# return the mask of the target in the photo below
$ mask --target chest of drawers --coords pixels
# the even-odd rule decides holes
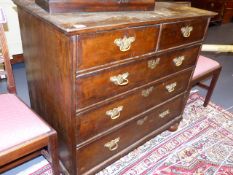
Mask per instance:
[[[207,29],[210,17],[215,13],[185,7],[177,6],[166,3],[157,3],[154,12],[103,13],[79,13],[50,15],[31,0],[13,0],[18,6],[19,16],[31,103],[32,107],[36,111],[57,130],[59,138],[59,157],[70,174],[92,174],[100,170],[154,136],[165,130],[175,123],[180,121],[188,93],[188,84],[193,72],[203,39]]]

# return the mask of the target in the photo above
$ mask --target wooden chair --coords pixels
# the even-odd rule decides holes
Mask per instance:
[[[203,56],[199,56],[197,63],[192,79],[190,87],[191,88],[196,85],[197,85],[207,90],[207,94],[205,98],[203,106],[207,106],[209,102],[211,97],[217,81],[222,68],[220,64],[216,61],[209,58]],[[201,82],[202,81],[209,78],[211,78],[211,81],[209,86]]]
[[[19,99],[16,95],[16,89],[12,69],[10,62],[8,49],[2,23],[5,19],[2,11],[0,8],[0,40],[2,51],[2,55],[0,59],[1,62],[4,62],[5,70],[6,75],[7,79],[7,85],[8,93],[0,94],[0,174],[5,171],[20,164],[33,158],[41,154],[46,148],[50,156],[51,163],[54,174],[57,175],[58,173],[57,141],[57,136],[56,131],[49,126],[36,114]]]

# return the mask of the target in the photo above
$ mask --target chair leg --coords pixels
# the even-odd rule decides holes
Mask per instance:
[[[57,135],[55,131],[52,131],[51,135],[49,137],[48,150],[51,157],[51,163],[53,171],[53,173],[54,175],[58,175],[60,174],[59,171],[59,166],[58,151]]]
[[[208,89],[207,94],[203,105],[205,108],[208,104],[212,95],[214,89],[219,76],[221,71],[221,66],[220,68],[216,70],[213,74],[212,79],[210,83],[210,85]]]

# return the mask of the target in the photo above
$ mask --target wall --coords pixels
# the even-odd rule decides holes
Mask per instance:
[[[6,31],[6,35],[8,43],[9,49],[11,55],[19,54],[23,53],[22,49],[22,45],[21,41],[19,25],[18,19],[16,6],[14,4],[11,0],[0,0],[0,5],[3,9],[7,19]]]

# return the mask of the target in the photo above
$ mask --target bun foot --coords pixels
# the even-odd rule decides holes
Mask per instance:
[[[173,125],[169,127],[171,128],[167,129],[171,132],[173,132],[177,130],[179,125],[179,123],[176,123]]]

